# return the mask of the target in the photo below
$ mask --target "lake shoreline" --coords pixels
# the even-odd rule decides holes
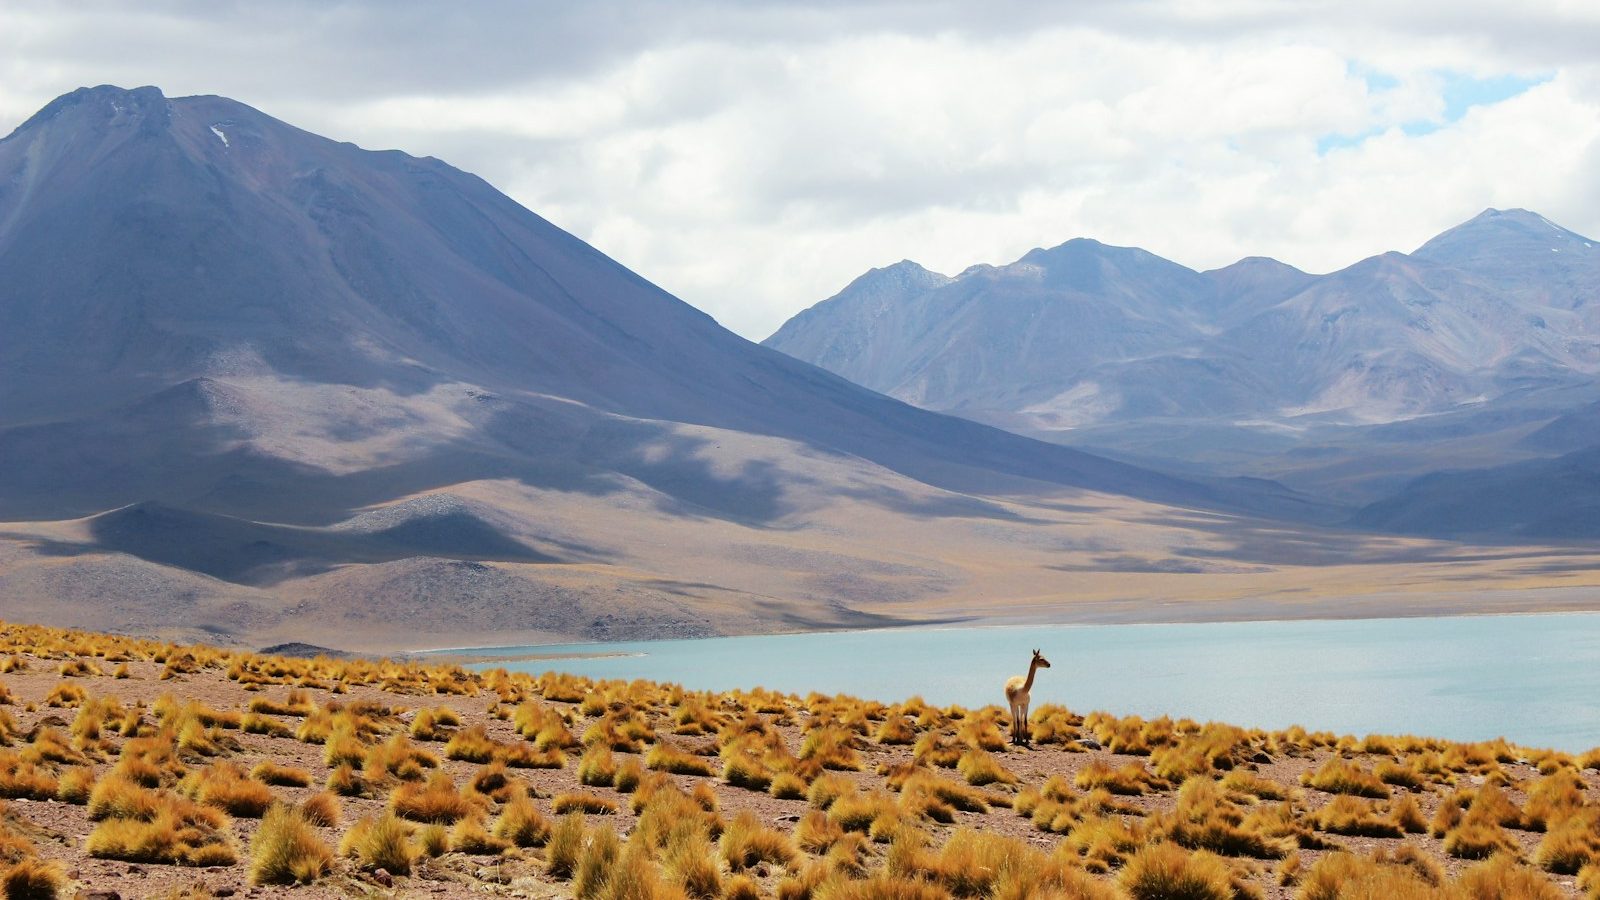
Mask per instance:
[[[541,647],[610,646],[623,643],[647,644],[686,641],[714,641],[747,638],[866,634],[890,632],[1051,627],[1065,628],[1197,626],[1254,623],[1266,624],[1434,619],[1466,619],[1535,616],[1600,615],[1600,597],[1595,609],[1545,609],[1443,613],[1423,610],[1414,612],[1398,611],[1391,615],[1314,615],[1274,618],[1254,618],[1153,619],[1146,621],[1053,621],[1028,617],[974,616],[966,620],[948,619],[932,623],[917,622],[868,628],[809,629],[691,637],[644,637],[625,640],[577,640],[514,644],[463,645],[396,651],[397,658],[424,658],[437,663],[446,654],[467,654],[474,665],[490,662],[476,655],[493,651]],[[554,654],[514,654],[493,658],[497,661],[537,659],[576,659],[609,657],[623,654],[599,653],[558,653]]]
[[[1014,622],[689,639],[465,648],[414,657],[421,663],[448,662],[479,671],[496,668],[533,674],[556,670],[594,679],[674,683],[693,691],[749,690],[757,687],[803,696],[813,691],[892,703],[916,696],[936,705],[998,706],[1004,679],[1025,669],[1028,650],[1039,646],[1054,664],[1034,689],[1034,703],[1152,718],[1167,716],[1277,730],[1297,724],[1341,734],[1427,734],[1464,742],[1505,737],[1517,744],[1581,752],[1600,745],[1600,703],[1585,688],[1600,665],[1600,613],[1581,611],[1214,622],[1020,625]]]

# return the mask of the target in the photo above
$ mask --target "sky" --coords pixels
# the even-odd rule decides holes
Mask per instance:
[[[158,85],[167,95],[222,94],[327,137],[440,158],[483,177],[520,202],[754,341],[870,268],[909,258],[947,275],[1082,236],[1146,249],[1199,270],[1262,254],[1320,273],[1390,249],[1407,250],[1488,207],[1528,207],[1579,233],[1600,236],[1600,4],[1588,0],[1383,0],[1089,0],[1069,3],[822,0],[787,2],[412,2],[7,2],[0,6],[0,135],[58,95],[87,84]]]

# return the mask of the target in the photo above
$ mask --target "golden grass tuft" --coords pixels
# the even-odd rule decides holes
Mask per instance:
[[[555,797],[552,801],[552,810],[559,815],[575,812],[593,815],[615,815],[618,811],[618,806],[615,802],[593,794],[581,793],[565,793]]]
[[[350,827],[342,839],[339,849],[340,855],[355,859],[360,866],[370,870],[383,869],[392,875],[405,875],[410,873],[415,857],[415,852],[411,844],[411,826],[391,812],[386,812],[379,816],[363,818]]]
[[[812,807],[823,810],[829,809],[839,798],[855,791],[854,785],[848,778],[830,773],[822,775],[812,782],[807,794],[807,800]]]
[[[364,778],[350,765],[346,764],[335,768],[331,771],[326,781],[326,788],[333,793],[345,797],[360,797],[367,796],[370,788]]]
[[[331,869],[333,852],[321,839],[312,823],[299,809],[283,804],[274,804],[267,812],[251,841],[249,879],[252,884],[308,884],[326,875]]]
[[[1467,870],[1453,886],[1457,895],[1466,898],[1515,898],[1519,900],[1561,900],[1566,894],[1536,870],[1519,864],[1512,853],[1497,854]]]
[[[278,765],[269,761],[260,763],[251,770],[250,777],[267,785],[298,787],[308,787],[312,781],[312,775],[303,769]]]
[[[793,842],[788,835],[763,825],[751,811],[739,812],[724,830],[719,843],[719,853],[732,872],[739,872],[763,862],[775,865],[789,866],[797,856]]]
[[[768,789],[769,794],[777,799],[786,800],[801,800],[807,797],[808,786],[803,778],[793,772],[786,772],[775,775]]]
[[[95,783],[95,775],[92,768],[86,766],[69,768],[62,773],[59,779],[56,796],[59,800],[76,805],[86,805],[91,794]]]
[[[1600,862],[1600,810],[1587,808],[1566,818],[1547,831],[1535,851],[1535,862],[1544,870],[1565,875],[1574,875],[1587,866]]]
[[[323,791],[306,798],[299,806],[300,812],[308,822],[319,827],[336,827],[342,819],[341,808],[338,798],[334,793]]]
[[[1142,795],[1150,791],[1156,784],[1156,780],[1141,762],[1132,762],[1115,769],[1101,760],[1094,760],[1079,770],[1073,782],[1080,790],[1092,790],[1100,787],[1114,794],[1128,796]]]
[[[601,892],[617,866],[621,851],[621,845],[616,832],[608,828],[599,828],[591,830],[588,842],[579,856],[573,875],[573,894],[579,900],[593,900],[602,896]]]
[[[1435,883],[1424,879],[1412,866],[1385,864],[1371,858],[1360,857],[1344,851],[1336,851],[1321,858],[1302,876],[1300,890],[1295,894],[1296,900],[1353,900],[1357,898],[1392,900],[1442,900]]]
[[[573,813],[562,818],[552,829],[546,847],[545,873],[557,879],[568,880],[574,875],[585,845],[588,830],[582,813]]]
[[[213,810],[197,806],[172,794],[152,795],[153,809],[141,811],[148,817],[105,817],[89,834],[85,847],[90,856],[133,862],[158,863],[197,866],[232,865],[238,860],[226,824],[226,818]]]
[[[1205,851],[1190,853],[1170,843],[1156,843],[1142,848],[1130,857],[1117,879],[1119,886],[1134,900],[1235,900],[1231,872],[1221,859]]]
[[[202,804],[222,810],[236,817],[261,818],[272,805],[274,800],[273,793],[266,785],[248,778],[242,770],[230,763],[218,763],[188,775],[178,787],[181,791]]]
[[[613,752],[609,746],[603,743],[595,743],[590,746],[579,761],[577,768],[579,784],[598,787],[609,787],[613,785],[616,777],[616,764]]]
[[[478,808],[471,800],[461,794],[448,774],[441,769],[432,774],[424,785],[409,781],[396,787],[390,796],[390,807],[396,815],[415,822],[450,824],[475,812]]]
[[[712,770],[709,764],[702,758],[683,752],[663,742],[655,745],[646,756],[645,764],[648,768],[680,775],[709,776]]]
[[[717,862],[717,853],[709,838],[703,831],[693,828],[676,829],[669,837],[661,852],[661,870],[664,880],[692,898],[715,898],[728,896],[726,892],[735,887],[731,882],[725,886]],[[745,881],[754,887],[747,877]]]
[[[542,847],[551,837],[551,824],[531,801],[525,791],[515,791],[505,805],[493,826],[493,833],[518,847]]]
[[[1371,772],[1338,757],[1326,761],[1317,771],[1302,776],[1302,783],[1317,790],[1331,793],[1352,795],[1377,799],[1388,799],[1390,795],[1389,787]]]
[[[59,863],[34,857],[18,860],[15,864],[0,869],[0,895],[7,900],[55,900],[68,885],[68,880]]]
[[[469,728],[458,731],[451,736],[444,748],[445,756],[450,759],[483,764],[490,761],[500,748],[500,744],[489,737],[484,727],[479,724]]]
[[[990,752],[980,749],[971,749],[962,755],[957,765],[957,770],[969,784],[976,786],[995,784],[1016,784],[1018,780],[1014,773],[1007,769]]]
[[[474,818],[465,818],[457,822],[450,832],[449,841],[450,850],[470,855],[497,855],[511,848],[514,844],[509,840],[489,832],[480,821]]]

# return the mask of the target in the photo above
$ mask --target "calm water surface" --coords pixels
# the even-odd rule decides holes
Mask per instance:
[[[537,673],[554,669],[594,677],[670,681],[695,689],[769,688],[791,693],[845,693],[892,703],[919,694],[934,704],[1003,705],[1001,686],[1008,675],[1024,673],[1031,648],[1040,647],[1054,667],[1039,673],[1033,703],[1060,703],[1080,712],[1099,709],[1148,717],[1165,714],[1270,728],[1296,725],[1342,733],[1415,733],[1466,741],[1504,736],[1516,743],[1577,751],[1600,745],[1600,613],[1509,616],[1144,625],[935,628],[451,651],[452,656],[585,653],[625,654],[601,658],[543,659],[490,665]]]

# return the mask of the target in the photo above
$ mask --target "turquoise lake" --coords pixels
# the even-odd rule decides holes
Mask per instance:
[[[1413,733],[1465,741],[1503,736],[1517,744],[1577,751],[1600,745],[1600,614],[1536,615],[1144,625],[914,628],[870,631],[448,651],[454,657],[542,654],[621,654],[597,658],[540,659],[490,665],[531,672],[565,671],[592,677],[670,681],[695,689],[767,688],[804,695],[812,690],[893,702],[918,694],[934,704],[1003,705],[1001,686],[1009,675],[1024,673],[1031,648],[1041,648],[1054,667],[1039,672],[1032,703],[1060,703],[1080,713],[1098,709],[1150,717],[1164,714],[1270,728],[1298,725],[1341,733]]]

